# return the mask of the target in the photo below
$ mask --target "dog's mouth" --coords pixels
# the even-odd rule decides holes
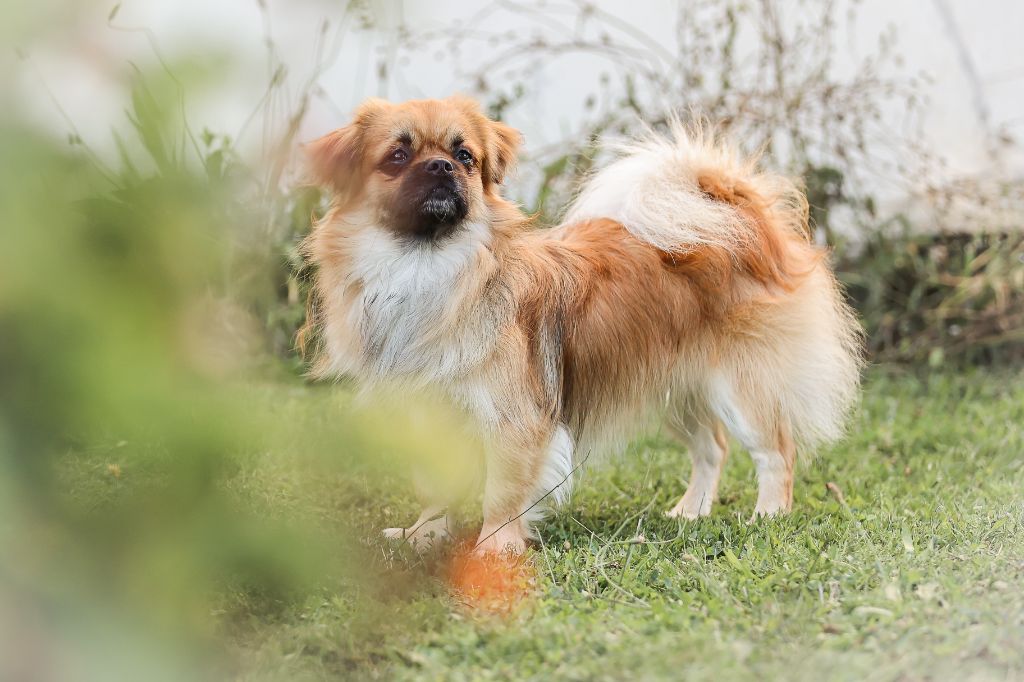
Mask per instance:
[[[468,203],[454,182],[439,184],[427,190],[419,201],[411,202],[412,215],[407,215],[403,231],[418,239],[435,241],[452,233],[468,215]]]
[[[396,233],[415,240],[436,241],[452,234],[467,217],[469,212],[469,204],[465,188],[457,178],[425,178],[421,176],[408,177],[398,192],[394,202],[384,214],[384,220]]]
[[[437,226],[450,226],[460,222],[466,217],[467,210],[466,203],[454,188],[446,186],[436,186],[428,192],[420,207],[420,213],[423,218]]]

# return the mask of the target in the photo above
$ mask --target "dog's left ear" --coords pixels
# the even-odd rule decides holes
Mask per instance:
[[[506,174],[514,166],[519,148],[522,142],[522,136],[519,131],[503,123],[495,121],[488,121],[490,130],[487,153],[488,159],[488,166],[487,171],[490,181],[496,184],[501,184]]]

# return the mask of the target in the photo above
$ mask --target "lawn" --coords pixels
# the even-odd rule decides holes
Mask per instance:
[[[1019,370],[930,373],[876,367],[867,378],[864,401],[846,440],[800,468],[793,515],[747,525],[756,491],[750,459],[735,446],[723,478],[721,502],[708,520],[677,522],[662,515],[685,489],[689,458],[667,439],[653,434],[620,459],[586,471],[571,502],[540,527],[543,544],[531,549],[517,596],[490,608],[475,607],[448,584],[451,550],[422,556],[376,539],[379,528],[405,524],[418,512],[408,480],[380,463],[326,464],[295,447],[269,448],[244,456],[226,478],[231,496],[269,522],[284,516],[302,522],[324,544],[335,532],[352,538],[330,559],[355,568],[328,579],[314,576],[309,587],[269,596],[233,583],[214,596],[215,640],[230,650],[228,675],[246,679],[793,679],[1023,679],[1024,660],[1024,375]],[[306,433],[348,408],[345,389],[287,383],[259,387],[258,394],[274,397],[277,414]],[[85,479],[110,472],[83,464],[72,472],[83,495],[96,494]],[[131,487],[127,469],[116,485]]]

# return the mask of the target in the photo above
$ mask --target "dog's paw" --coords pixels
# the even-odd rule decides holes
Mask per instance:
[[[712,500],[705,495],[700,496],[690,495],[688,491],[673,508],[665,512],[666,516],[673,518],[689,520],[695,520],[701,517],[710,515],[712,507]]]
[[[434,521],[427,522],[411,528],[387,528],[382,531],[383,538],[400,542],[407,542],[419,551],[424,551],[430,548],[441,544],[449,540],[451,536],[448,530],[446,521],[442,518]]]
[[[382,531],[383,537],[390,540],[404,540],[409,529],[403,528],[387,528]]]
[[[774,518],[784,516],[790,512],[790,508],[784,505],[764,505],[758,504],[755,508],[752,515],[748,521],[748,525],[752,525],[761,520]]]
[[[502,556],[513,558],[522,555],[526,549],[526,538],[515,523],[489,532],[486,528],[482,532],[473,550],[473,555],[478,557],[489,556]]]
[[[671,518],[685,520],[695,520],[703,516],[709,515],[706,513],[702,514],[696,511],[681,507],[677,505],[671,509],[664,512],[666,517]]]

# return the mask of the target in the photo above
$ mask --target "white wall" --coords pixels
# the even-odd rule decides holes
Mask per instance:
[[[876,48],[878,34],[891,24],[898,29],[906,73],[924,71],[933,77],[925,123],[928,139],[949,160],[949,174],[1024,175],[1024,158],[1019,149],[993,158],[986,143],[994,131],[1004,131],[1024,141],[1024,51],[1019,44],[1024,22],[1024,3],[1017,0],[863,0],[857,25],[841,27],[844,48],[835,56],[839,66],[851,66]],[[129,73],[126,60],[151,61],[146,33],[114,31],[105,24],[110,5],[75,3],[76,13],[47,38],[21,46],[31,54],[31,63],[17,65],[16,105],[25,107],[43,127],[62,132],[67,126],[45,91],[44,81],[91,146],[110,150],[110,129],[121,126]],[[168,59],[194,51],[209,50],[224,57],[229,74],[212,94],[190,100],[191,120],[215,130],[237,131],[262,96],[267,77],[263,54],[263,23],[254,0],[129,0],[123,3],[114,22],[125,27],[149,27]],[[325,97],[315,101],[301,134],[308,139],[342,123],[353,106],[369,94],[398,98],[445,95],[463,85],[429,53],[420,53],[401,65],[402,78],[392,78],[382,92],[375,76],[376,56],[394,48],[386,42],[391,27],[403,21],[418,29],[437,28],[458,36],[468,3],[449,0],[404,3],[393,1],[373,3],[372,14],[385,31],[348,31],[333,66],[318,79]],[[544,145],[572,132],[580,116],[582,100],[601,67],[598,57],[573,57],[532,75],[533,95],[515,111],[513,123],[522,129],[530,145]],[[268,0],[273,40],[287,63],[292,91],[312,70],[314,39],[323,16],[340,17],[339,2]],[[671,1],[662,0],[628,3],[599,0],[600,7],[624,17],[660,40],[671,41]],[[944,21],[938,5],[947,4],[955,26],[955,37]],[[244,144],[256,145],[260,131],[249,128]],[[522,25],[495,26],[501,30],[530,30]],[[886,112],[898,126],[903,111]],[[786,11],[799,11],[799,4],[784,0]],[[479,54],[462,54],[467,63],[484,58]],[[200,73],[211,64],[198,63],[188,68]]]

